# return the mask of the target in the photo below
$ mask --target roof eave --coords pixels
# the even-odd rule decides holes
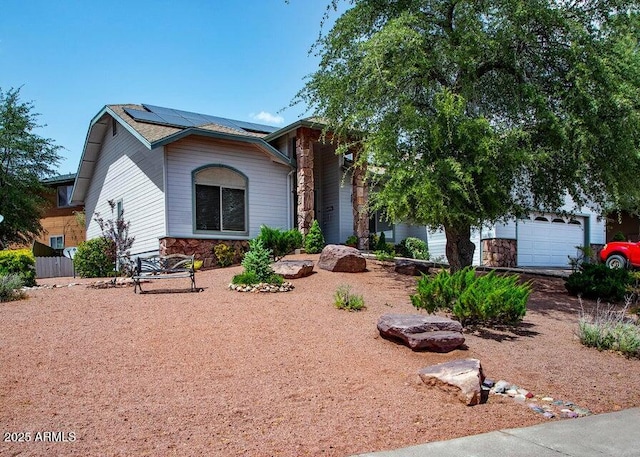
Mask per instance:
[[[194,127],[185,129],[151,143],[149,147],[154,148],[166,145],[172,143],[188,136],[195,135],[224,140],[237,141],[254,144],[272,157],[274,161],[293,167],[293,163],[288,157],[266,142],[264,138],[257,137],[238,134],[234,134],[215,131]]]
[[[301,119],[265,136],[263,139],[266,141],[272,141],[296,129],[302,127],[306,127],[321,130],[325,128],[326,124],[317,121],[306,118],[307,119]]]
[[[92,177],[95,164],[98,158],[99,152],[102,146],[102,139],[108,127],[108,122],[103,121],[104,117],[108,115],[115,119],[122,126],[148,148],[151,149],[151,143],[146,139],[107,105],[102,108],[93,118],[90,122],[76,176],[72,193],[71,200],[71,204],[83,204],[88,188],[89,181]],[[100,140],[92,138],[96,133]],[[98,131],[98,128],[102,129],[102,132]]]

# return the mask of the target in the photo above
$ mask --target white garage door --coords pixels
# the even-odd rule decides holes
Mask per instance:
[[[575,257],[577,253],[576,246],[583,246],[585,239],[585,221],[583,217],[567,218],[556,215],[533,215],[530,219],[518,220],[517,237],[518,266],[523,267],[527,266],[546,267],[568,267],[568,256]]]

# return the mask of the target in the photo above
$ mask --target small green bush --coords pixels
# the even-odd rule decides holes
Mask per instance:
[[[260,281],[255,273],[256,272],[248,272],[246,271],[234,276],[232,279],[232,284],[241,285],[253,285],[263,283],[280,286],[284,283],[284,278],[280,275],[273,273],[268,279],[264,281]]]
[[[473,268],[468,267],[451,274],[445,270],[441,270],[435,277],[423,276],[418,282],[417,293],[411,296],[412,304],[419,309],[425,309],[429,314],[441,310],[450,312],[464,325],[472,324],[491,325],[498,325],[503,324],[514,325],[520,322],[526,313],[526,306],[531,290],[531,283],[519,284],[519,275],[496,275],[493,271],[485,275],[478,276]]]
[[[394,260],[394,255],[395,255],[394,251],[390,252],[378,250],[374,252],[377,261],[390,261]]]
[[[374,251],[377,249],[378,237],[376,233],[373,232],[369,234],[369,250]]]
[[[218,243],[220,244],[215,245],[213,249],[216,258],[217,264],[221,267],[226,267],[232,265],[235,255],[235,250],[228,245],[223,243]]]
[[[622,242],[626,241],[626,238],[624,234],[620,231],[619,231],[614,234],[612,241],[617,242]]]
[[[337,309],[343,309],[351,311],[359,311],[365,308],[363,296],[359,295],[351,294],[351,287],[348,285],[340,285],[337,289],[334,295],[334,303]]]
[[[616,302],[620,301],[624,298],[628,286],[632,284],[633,280],[632,276],[628,270],[624,269],[612,269],[603,264],[585,263],[581,265],[579,270],[571,274],[565,281],[565,287],[571,295],[580,296],[583,298],[598,299],[608,302]]]
[[[305,240],[305,251],[310,254],[320,253],[325,245],[325,240],[317,220],[314,220],[308,234],[306,235]]]
[[[376,251],[382,251],[387,253],[390,254],[394,251],[394,247],[393,244],[389,243],[386,242],[386,237],[384,233],[385,232],[381,232],[376,245],[375,248]]]
[[[600,309],[599,303],[594,312],[590,313],[586,313],[583,308],[581,312],[578,324],[578,336],[582,344],[588,347],[593,347],[599,350],[610,350],[617,351],[628,357],[640,357],[640,328],[632,322],[628,321],[625,316],[626,312],[626,306],[622,311],[617,311],[610,307],[606,309]]]
[[[395,246],[395,251],[399,256],[410,258],[422,260],[429,260],[429,255],[426,242],[420,239],[412,237],[407,237]]]
[[[98,237],[82,242],[78,245],[78,249],[73,260],[76,273],[83,278],[105,277],[113,275],[114,263],[113,253],[115,252],[114,246],[114,242],[104,237]]]
[[[242,261],[242,265],[244,268],[244,272],[232,278],[232,284],[238,284],[251,285],[261,283],[267,283],[277,285],[281,285],[284,281],[282,276],[275,274],[271,266],[271,251],[265,247],[260,237],[249,241],[249,250],[245,255]]]
[[[357,247],[358,241],[358,239],[356,235],[351,235],[346,239],[345,244],[345,245],[355,247]]]
[[[21,249],[17,250],[8,250],[0,251],[0,275],[5,276],[15,274],[21,278],[23,285],[31,287],[36,285],[35,274],[35,259],[32,253],[29,249]]]
[[[0,302],[6,302],[20,299],[24,298],[25,294],[21,289],[24,284],[22,277],[18,274],[12,273],[5,275],[0,275]]]
[[[257,276],[255,272],[249,271],[245,271],[237,275],[233,276],[232,283],[238,285],[251,285],[261,283]]]
[[[303,241],[303,236],[297,229],[293,229],[285,231],[268,227],[262,224],[260,234],[258,237],[263,243],[264,246],[271,251],[273,256],[277,259],[281,258],[296,249],[302,247]]]

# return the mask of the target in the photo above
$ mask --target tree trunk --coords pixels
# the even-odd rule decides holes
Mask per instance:
[[[471,232],[471,227],[467,225],[462,225],[453,227],[445,226],[446,244],[446,254],[450,267],[452,273],[468,266],[472,265],[475,246],[470,240]]]

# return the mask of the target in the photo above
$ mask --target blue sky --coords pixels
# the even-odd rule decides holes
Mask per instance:
[[[199,0],[113,1],[107,2],[79,1],[3,0],[0,18],[0,87],[3,91],[21,86],[21,100],[33,102],[41,124],[47,125],[36,132],[64,147],[58,169],[61,174],[76,172],[90,121],[105,104],[144,103],[274,125],[286,125],[307,114],[303,106],[286,108],[304,83],[304,77],[316,70],[318,59],[309,54],[309,49],[317,37],[328,0],[254,0]]]

